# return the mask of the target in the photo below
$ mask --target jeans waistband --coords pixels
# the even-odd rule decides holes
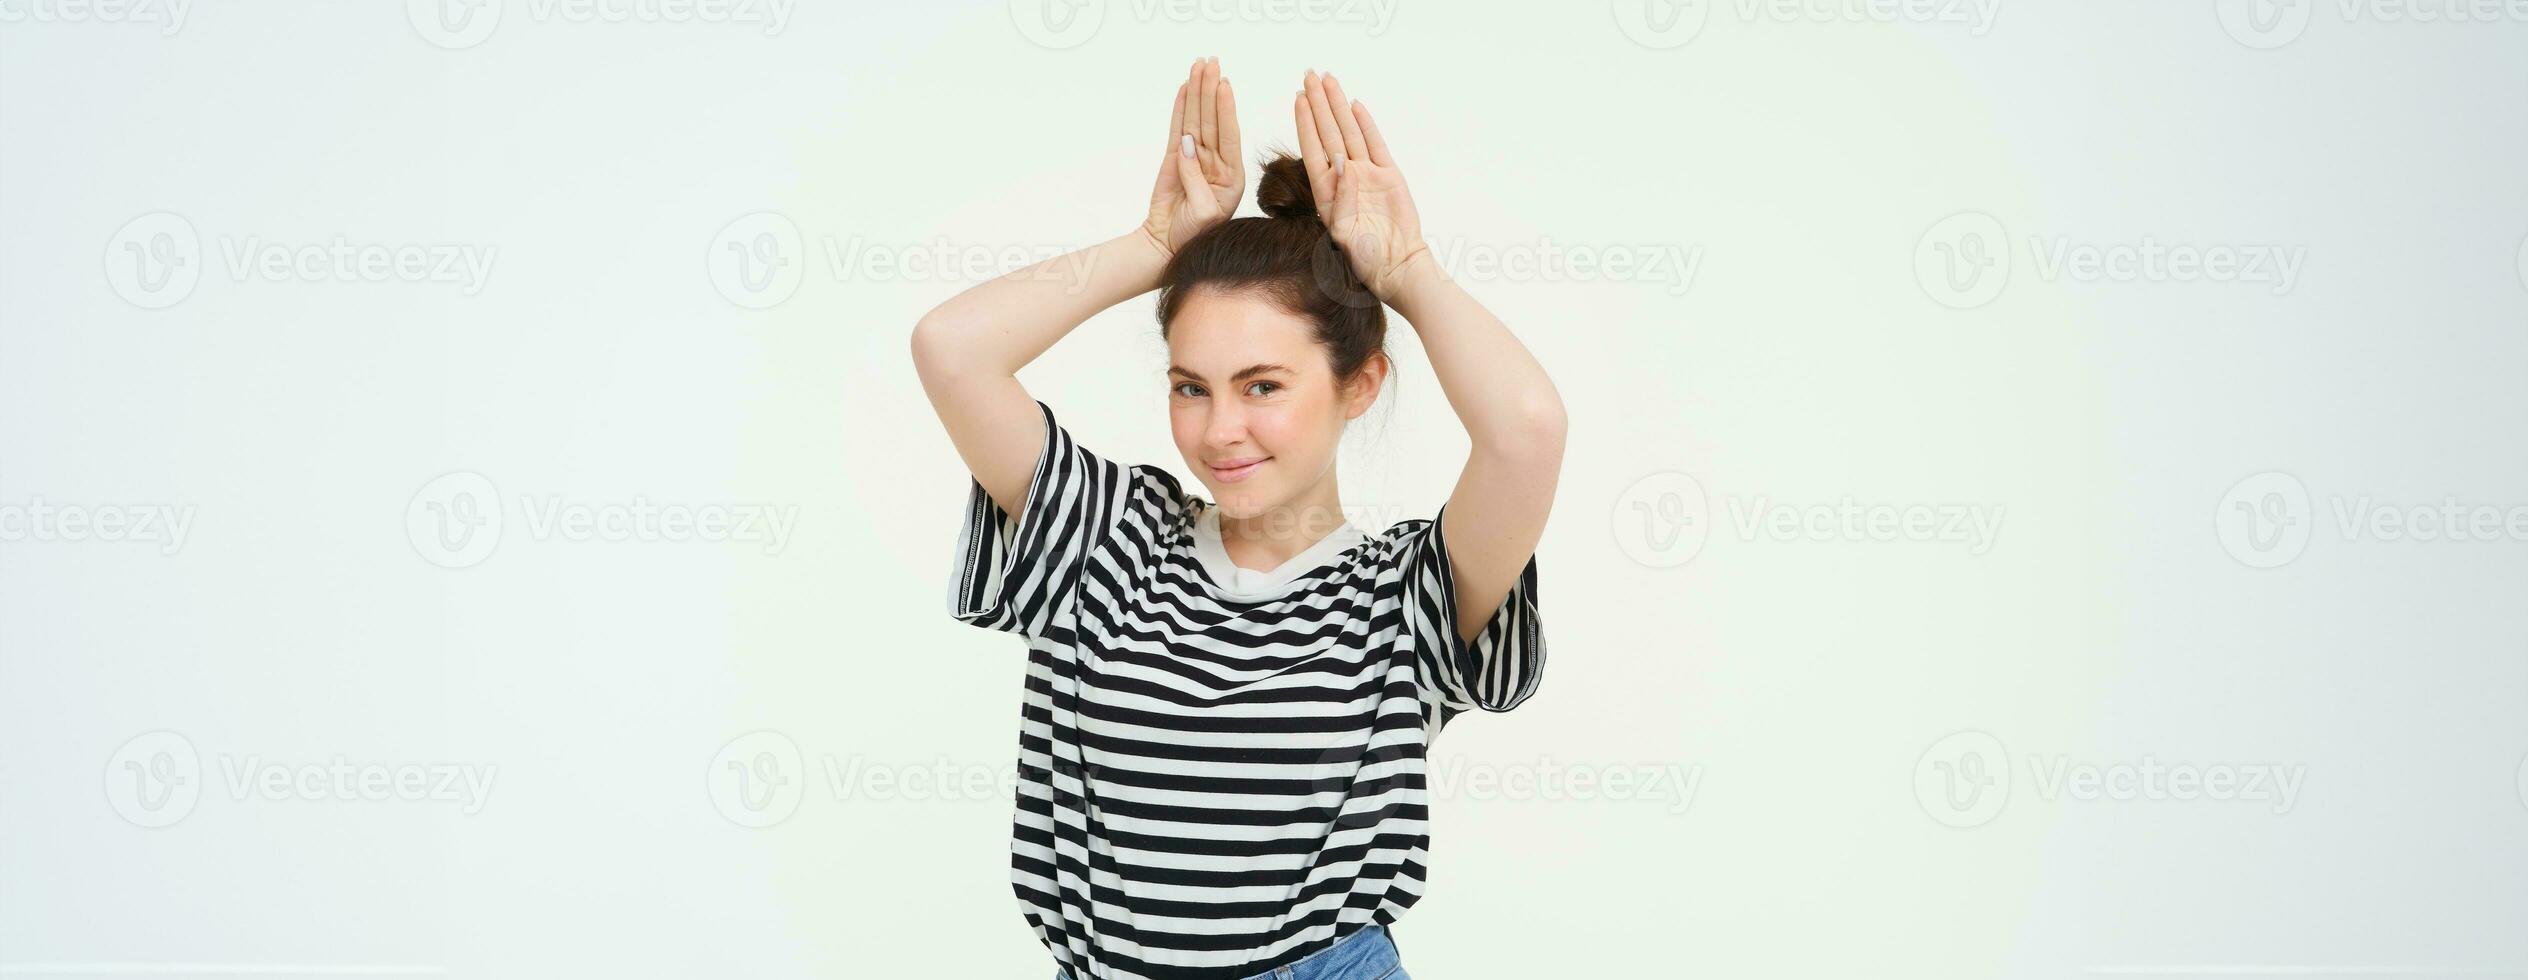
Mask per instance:
[[[1370,924],[1359,927],[1335,940],[1332,944],[1292,962],[1241,980],[1378,980],[1400,972],[1400,952],[1388,930],[1382,925]],[[1069,972],[1056,968],[1056,980],[1074,980]]]
[[[1339,938],[1332,944],[1290,963],[1249,977],[1244,980],[1378,980],[1394,971],[1399,964],[1399,953],[1386,928],[1375,923],[1361,926]]]

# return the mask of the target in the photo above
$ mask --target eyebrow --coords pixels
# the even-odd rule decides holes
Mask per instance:
[[[1229,379],[1232,384],[1254,377],[1276,372],[1285,373],[1295,373],[1289,367],[1272,363],[1260,363],[1241,369]],[[1168,374],[1184,376],[1198,382],[1206,380],[1202,376],[1181,366],[1171,365]]]

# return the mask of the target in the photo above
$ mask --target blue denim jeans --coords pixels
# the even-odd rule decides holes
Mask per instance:
[[[1401,964],[1399,951],[1385,927],[1373,924],[1364,926],[1344,935],[1332,944],[1291,963],[1249,977],[1244,980],[1412,980]],[[1054,980],[1075,980],[1058,967]]]

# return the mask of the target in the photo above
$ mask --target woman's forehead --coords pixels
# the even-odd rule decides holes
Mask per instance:
[[[1167,334],[1172,363],[1204,376],[1236,371],[1257,363],[1273,362],[1299,369],[1316,343],[1314,324],[1305,318],[1289,312],[1264,297],[1247,294],[1220,294],[1207,290],[1181,307]]]

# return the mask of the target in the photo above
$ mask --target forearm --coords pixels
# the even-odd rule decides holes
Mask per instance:
[[[1542,367],[1505,324],[1444,273],[1427,252],[1399,269],[1398,284],[1388,302],[1410,323],[1422,343],[1443,392],[1477,447],[1519,451],[1551,445],[1557,453],[1566,421],[1560,395]]]
[[[959,369],[1014,374],[1095,313],[1156,288],[1168,256],[1149,235],[1137,228],[1104,243],[1057,256],[1018,271],[979,283],[952,297],[924,316],[917,327],[917,349],[954,361]]]

